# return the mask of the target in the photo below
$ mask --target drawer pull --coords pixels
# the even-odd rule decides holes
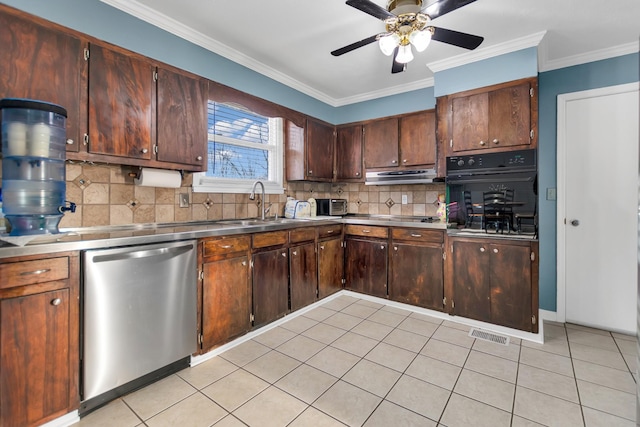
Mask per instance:
[[[362,232],[365,233],[369,233],[372,231],[365,229],[363,229]]]
[[[411,237],[413,237],[418,238],[423,236],[420,234],[415,233],[411,233]]]
[[[233,247],[233,245],[220,245],[220,248],[225,249],[229,249]]]
[[[56,306],[60,305],[62,301],[61,300],[60,298],[56,298],[51,301],[51,305]]]
[[[324,250],[325,248],[324,244],[323,246],[322,244],[320,247],[321,250]]]
[[[242,266],[246,266],[247,264],[247,262],[246,261],[242,261],[241,264]]]
[[[21,271],[20,276],[37,275],[43,274],[48,272],[52,270],[50,269],[40,269],[42,270],[37,270],[29,272],[22,272]]]
[[[328,229],[327,234],[330,234],[334,232],[334,230],[329,230]]]
[[[483,247],[481,247],[480,250],[480,252],[485,252],[485,248]]]
[[[283,252],[281,255],[284,257],[287,257],[287,254]]]
[[[499,252],[497,248],[494,248],[493,251],[494,253],[498,253]]]
[[[293,251],[292,254],[295,256],[297,256],[297,251]]]
[[[385,247],[386,246],[382,245],[380,247],[381,250],[385,249]]]

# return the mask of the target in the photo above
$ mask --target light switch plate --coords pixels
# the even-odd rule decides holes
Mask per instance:
[[[179,205],[181,208],[185,208],[189,207],[189,194],[187,193],[180,193],[179,196]]]
[[[408,204],[408,198],[406,194],[404,194],[400,197],[402,198],[401,203],[404,205]]]

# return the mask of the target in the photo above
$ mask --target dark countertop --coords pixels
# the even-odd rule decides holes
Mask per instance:
[[[471,231],[447,229],[447,224],[431,217],[394,216],[384,215],[347,215],[343,217],[321,217],[298,219],[281,218],[276,220],[272,218],[262,221],[258,219],[247,219],[155,224],[137,224],[133,225],[64,229],[58,234],[35,235],[28,243],[12,244],[7,242],[15,239],[5,234],[0,236],[0,258],[42,254],[67,251],[98,249],[195,239],[209,237],[290,229],[299,227],[325,225],[337,222],[348,224],[361,224],[423,228],[446,230],[448,235],[481,238],[524,239],[533,240],[534,236],[530,235],[485,233],[481,231]]]

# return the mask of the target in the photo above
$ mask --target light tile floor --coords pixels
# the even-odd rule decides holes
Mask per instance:
[[[514,339],[506,346],[468,337],[469,327],[343,294],[199,365],[184,370],[115,401],[83,418],[76,426],[222,427],[251,426],[268,427],[399,426],[567,426],[635,426],[635,391],[636,337],[572,325],[545,323],[545,345]]]

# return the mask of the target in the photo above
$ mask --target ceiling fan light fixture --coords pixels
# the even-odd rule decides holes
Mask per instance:
[[[428,29],[420,31],[416,30],[412,31],[409,36],[409,40],[411,44],[415,47],[418,52],[424,51],[429,45],[432,37],[432,32]]]
[[[398,53],[395,59],[395,61],[402,64],[406,64],[414,59],[410,44],[405,44],[407,45],[400,45]]]
[[[389,56],[394,52],[395,48],[400,44],[400,37],[396,33],[392,33],[379,38],[379,45],[380,49],[384,55]]]

